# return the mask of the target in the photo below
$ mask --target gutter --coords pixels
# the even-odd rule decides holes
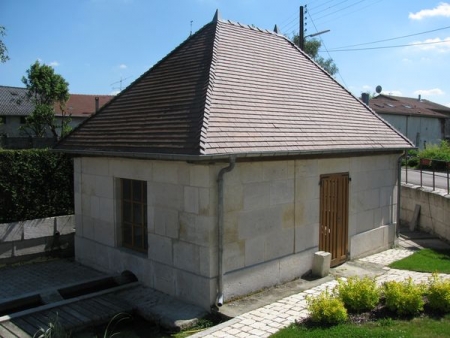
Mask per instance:
[[[150,153],[119,151],[121,152],[111,151],[81,150],[63,149],[53,148],[52,151],[82,156],[109,157],[162,160],[185,161],[190,161],[194,162],[201,161],[229,161],[231,155],[236,158],[249,159],[291,156],[308,156],[331,155],[337,154],[342,155],[376,153],[387,153],[403,151],[416,148],[412,146],[409,147],[381,148],[376,149],[372,148],[335,149],[317,150],[308,150],[298,151],[300,150],[288,151],[252,152],[229,154],[199,155],[171,154],[161,153]]]
[[[397,187],[397,207],[396,218],[395,233],[395,237],[394,241],[398,240],[399,235],[400,221],[401,201],[401,166],[402,158],[404,157],[406,158],[407,151],[404,151],[402,155],[398,158],[397,163],[397,174],[398,178]]]
[[[222,168],[219,172],[217,180],[218,184],[218,282],[217,289],[216,306],[221,307],[224,301],[223,290],[223,253],[224,215],[224,207],[223,209],[224,195],[223,188],[224,182],[223,178],[225,174],[233,170],[235,166],[235,156],[231,156],[229,160],[229,166]]]

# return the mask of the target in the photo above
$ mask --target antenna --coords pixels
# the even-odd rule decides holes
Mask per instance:
[[[192,34],[192,28],[193,20],[191,20],[190,23],[190,37]]]
[[[130,76],[124,79],[121,77],[119,81],[115,82],[110,84],[111,86],[116,84],[119,83],[120,83],[120,86],[118,87],[112,87],[112,89],[120,89],[118,90],[122,91],[122,85],[123,81],[127,80],[128,79],[132,77]]]

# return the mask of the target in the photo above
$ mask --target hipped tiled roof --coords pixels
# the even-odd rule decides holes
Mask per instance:
[[[287,39],[279,34],[227,21],[213,20],[179,46],[57,145],[56,149],[77,153],[108,154],[121,153],[148,154],[211,155],[238,154],[341,152],[363,150],[396,150],[413,147],[410,142],[360,101],[352,95]]]
[[[410,116],[419,116],[437,118],[446,118],[450,117],[450,108],[430,101],[418,98],[414,98],[394,96],[385,95],[381,94],[369,101],[369,104],[372,109],[379,114],[407,115]]]

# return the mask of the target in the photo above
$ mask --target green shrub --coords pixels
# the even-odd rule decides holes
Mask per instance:
[[[73,214],[73,164],[71,158],[64,154],[52,152],[44,149],[32,149],[30,150],[0,150],[0,223],[4,223],[69,214]]]
[[[424,303],[423,294],[424,296],[425,288],[423,284],[414,284],[411,278],[403,282],[391,281],[384,283],[384,293],[386,305],[388,309],[395,312],[399,315],[404,316],[415,315],[423,311]]]
[[[445,169],[445,163],[437,161],[443,161],[450,162],[450,146],[449,142],[445,141],[441,141],[442,142],[438,145],[431,144],[426,146],[428,147],[418,152],[419,159],[430,159],[435,161],[429,166],[423,166],[423,168],[429,168],[429,169],[433,168],[437,170],[441,170]]]
[[[315,297],[310,296],[306,298],[307,302],[307,308],[310,313],[310,317],[312,321],[317,323],[329,325],[335,325],[346,321],[348,317],[347,311],[343,303],[340,299],[335,296],[331,294],[327,290]]]
[[[339,279],[338,281],[338,285],[335,289],[335,291],[343,302],[346,308],[351,312],[358,312],[369,311],[375,308],[378,304],[380,300],[380,296],[381,292],[379,287],[376,284],[375,280],[368,277],[361,278],[355,277],[351,277],[346,281]]]
[[[428,303],[430,307],[434,310],[443,312],[448,313],[450,312],[450,280],[444,280],[438,277],[438,275],[434,273],[430,278],[427,293]]]

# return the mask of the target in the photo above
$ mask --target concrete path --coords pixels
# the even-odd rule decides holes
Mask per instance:
[[[267,337],[300,319],[306,318],[308,314],[306,307],[306,296],[311,295],[317,295],[327,289],[333,289],[338,282],[334,279],[326,281],[319,285],[242,314],[224,323],[191,336],[191,338],[208,337]],[[346,263],[332,270],[333,278],[346,277],[356,275],[361,276],[365,275],[375,277],[379,284],[393,280],[404,280],[410,277],[417,283],[426,282],[431,274],[387,268],[391,263],[413,254],[417,250],[424,247],[443,248],[450,248],[449,245],[435,238],[425,235],[414,238],[415,233],[406,233],[400,236],[398,247],[351,262]],[[449,279],[450,275],[440,275]]]

